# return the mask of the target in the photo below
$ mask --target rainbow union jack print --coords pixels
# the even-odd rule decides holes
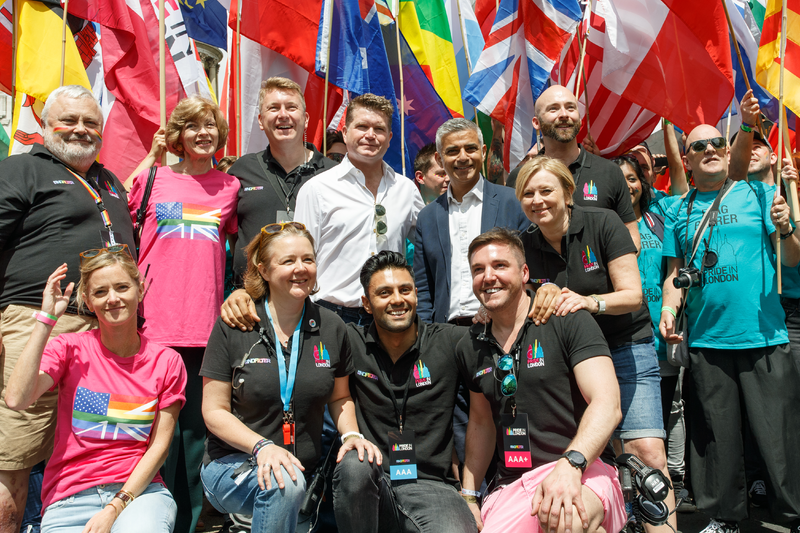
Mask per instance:
[[[126,440],[147,441],[157,410],[157,398],[131,396],[98,392],[82,387],[78,388],[73,407],[72,429],[75,434],[80,437],[104,440]]]
[[[191,204],[179,202],[156,203],[157,233],[160,239],[169,238],[200,240],[208,240],[219,243],[219,228],[221,216],[221,209],[197,204]]]

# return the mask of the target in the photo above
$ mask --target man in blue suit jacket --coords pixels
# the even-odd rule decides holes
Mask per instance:
[[[498,226],[524,231],[530,224],[511,188],[493,184],[482,177],[480,172],[486,152],[481,131],[473,122],[459,118],[447,121],[437,130],[435,159],[446,171],[451,183],[447,191],[425,207],[418,215],[413,266],[418,293],[418,314],[422,320],[439,323],[450,322],[468,326],[480,307],[472,289],[472,279],[467,257],[467,250],[471,241],[481,233]]]

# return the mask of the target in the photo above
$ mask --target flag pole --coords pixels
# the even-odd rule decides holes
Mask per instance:
[[[68,14],[68,4],[69,0],[64,0],[63,11],[62,41],[61,53],[60,72],[60,81],[59,85],[62,86],[64,85],[65,69],[65,61],[66,39],[67,20]]]
[[[792,218],[795,222],[800,221],[800,202],[798,198],[797,184],[794,180],[788,181],[787,200],[789,203],[792,215]],[[791,161],[793,166],[796,166],[789,143],[790,143],[790,137],[788,131],[788,124],[785,107],[781,107],[781,116],[783,120],[782,127],[783,138],[785,139],[784,146],[784,151],[785,157]]]
[[[471,77],[472,73],[471,61],[469,55],[466,35],[463,20],[461,9],[460,0],[456,0],[456,3],[458,11],[458,17],[460,29],[462,37],[462,42],[464,46],[464,50],[465,60],[469,77]],[[474,111],[474,121],[477,127],[480,128],[477,106],[472,106]],[[487,162],[485,157],[482,164],[483,176],[487,176]]]
[[[240,47],[241,45],[241,33],[240,24],[242,12],[242,0],[237,0],[236,44],[235,68],[236,72],[235,78],[236,96],[235,102],[236,124],[237,133],[236,138],[236,155],[240,157],[242,152],[242,135],[243,129],[241,121],[241,53]]]
[[[405,104],[404,89],[404,79],[401,44],[399,21],[399,1],[394,4],[397,8],[395,21],[396,29],[396,38],[398,54],[398,65],[400,85],[400,107],[401,145],[402,176],[406,176],[406,159],[405,136],[405,112],[404,108]]]
[[[12,32],[12,85],[11,89],[12,115],[11,145],[13,145],[13,137],[14,133],[13,126],[13,116],[16,110],[16,67],[17,59],[16,55],[18,26],[19,12],[18,14],[19,4],[18,0],[12,0],[13,19]],[[9,146],[9,153],[11,149],[11,146]]]
[[[575,97],[577,101],[580,84],[583,83],[585,107],[585,112],[587,131],[587,136],[590,141],[594,142],[591,133],[591,123],[589,111],[588,90],[585,73],[584,66],[586,51],[586,41],[588,37],[589,27],[585,34],[581,31],[583,19],[578,26],[578,31],[577,35],[579,39],[580,51],[578,76],[575,82]],[[591,2],[587,3],[588,16],[591,16]]]
[[[729,115],[726,128],[726,133],[725,137],[726,139],[730,139],[730,132],[732,117],[732,113],[734,109],[735,103],[735,95],[733,100],[732,98],[732,100],[729,109]]]
[[[166,129],[166,52],[165,29],[165,4],[164,0],[159,0],[159,83],[160,91],[159,95],[160,99],[160,127]],[[161,166],[166,166],[166,150],[162,156]]]
[[[323,155],[327,157],[327,117],[328,95],[329,68],[330,64],[330,51],[332,28],[332,20],[333,0],[328,0],[326,7],[326,16],[324,22],[328,24],[329,29],[327,39],[327,45],[325,71],[324,101],[323,104],[323,124],[324,128],[323,139]]]
[[[779,158],[778,165],[779,171],[783,166],[783,129],[786,123],[784,110],[784,85],[785,63],[786,41],[787,15],[787,0],[782,0],[781,23],[780,48],[780,54],[779,103],[781,112],[779,116],[778,149]],[[776,259],[777,281],[778,294],[782,294],[781,255],[781,250],[780,239],[776,239]],[[777,185],[776,190],[776,196],[780,194],[782,180],[780,178],[775,180]]]

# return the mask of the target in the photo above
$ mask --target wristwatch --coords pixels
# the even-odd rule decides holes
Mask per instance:
[[[600,296],[595,294],[588,296],[591,298],[598,304],[598,310],[596,313],[592,313],[594,314],[601,315],[605,313],[606,309],[606,303],[604,299]]]
[[[566,458],[573,467],[580,469],[582,473],[586,470],[587,466],[587,462],[585,456],[581,452],[574,450],[568,450],[560,457]]]

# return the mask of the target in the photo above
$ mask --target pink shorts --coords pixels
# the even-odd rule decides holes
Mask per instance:
[[[526,473],[514,483],[494,490],[484,501],[481,513],[481,518],[484,524],[483,533],[504,532],[540,532],[538,516],[531,516],[532,499],[538,486],[550,473],[557,463],[551,462]],[[616,533],[622,530],[626,522],[626,516],[622,491],[619,482],[616,468],[606,464],[598,459],[588,467],[582,478],[582,483],[594,492],[602,503],[604,511],[602,526],[607,533]]]

